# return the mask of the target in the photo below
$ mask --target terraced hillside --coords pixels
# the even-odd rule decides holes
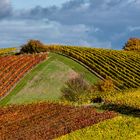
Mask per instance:
[[[124,51],[110,50],[105,49],[87,48],[78,47],[64,46],[53,45],[51,46],[46,46],[46,49],[50,51],[54,51],[55,52],[60,53],[69,57],[73,58],[79,62],[82,63],[87,66],[90,70],[101,78],[104,79],[109,77],[112,78],[113,81],[116,86],[121,89],[136,88],[140,86],[140,54],[138,54],[131,52]]]

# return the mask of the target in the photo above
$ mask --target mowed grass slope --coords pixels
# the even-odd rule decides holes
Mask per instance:
[[[77,75],[79,73],[83,75],[86,80],[90,83],[96,83],[99,79],[85,68],[76,62],[68,58],[54,53],[50,53],[49,56],[48,60],[40,64],[36,67],[30,72],[22,79],[8,96],[3,99],[0,103],[0,105],[19,104],[23,104],[41,101],[58,101],[62,95],[61,90],[67,80],[72,77]]]

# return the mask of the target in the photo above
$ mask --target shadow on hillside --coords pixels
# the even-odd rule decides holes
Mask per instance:
[[[140,117],[140,109],[137,109],[129,106],[114,104],[104,104],[104,106],[103,104],[101,108],[105,110],[113,111],[126,115],[128,115],[136,117]]]

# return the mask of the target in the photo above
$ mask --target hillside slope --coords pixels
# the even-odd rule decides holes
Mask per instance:
[[[11,140],[22,139],[29,140],[27,139],[36,140],[50,140],[58,137],[65,134],[84,127],[92,125],[105,120],[110,119],[116,116],[117,114],[113,112],[106,111],[102,113],[98,113],[94,108],[90,107],[77,107],[67,106],[56,104],[40,103],[42,104],[33,104],[25,106],[13,106],[6,108],[0,108],[0,139],[3,140]]]
[[[140,138],[140,89],[139,89],[135,91],[129,91],[114,93],[106,94],[108,93],[101,94],[102,98],[107,101],[107,102],[102,105],[103,106],[98,108],[100,108],[114,111],[119,113],[119,115],[113,119],[98,123],[98,124],[78,130],[63,136],[57,139],[58,140],[72,140],[76,139],[80,137],[80,140],[90,140],[94,139],[101,140],[139,140]]]
[[[137,54],[132,52],[120,51],[103,49],[89,48],[76,47],[68,46],[64,46],[52,45],[50,46],[46,46],[46,50],[55,52],[60,53],[69,57],[71,57],[84,64],[90,69],[92,69],[94,73],[94,71],[104,79],[109,77],[112,78],[113,81],[116,86],[121,89],[134,88],[136,88],[140,86],[140,54]]]
[[[76,62],[66,57],[56,54],[50,53],[48,57],[50,57],[46,61],[40,64],[25,76],[17,85],[8,96],[3,99],[0,103],[0,105],[17,104],[25,104],[33,102],[44,101],[58,101],[61,97],[62,96],[61,89],[65,84],[66,81],[71,78],[79,74],[81,74],[84,76],[85,80],[92,84],[97,82],[99,79],[85,68]]]

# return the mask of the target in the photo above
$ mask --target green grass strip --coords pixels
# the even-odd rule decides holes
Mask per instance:
[[[10,94],[7,95],[4,99],[0,101],[0,106],[5,106],[9,101],[12,97],[13,96],[17,94],[22,88],[23,90],[23,87],[25,87],[28,81],[32,80],[32,79],[38,72],[39,71],[40,71],[51,61],[53,60],[50,58],[49,59],[39,64],[26,75],[16,86],[10,93]]]
[[[27,84],[29,82],[34,78],[34,76],[38,74],[38,72],[42,71],[46,66],[47,65],[51,62],[57,60],[55,61],[59,61],[65,64],[71,68],[78,73],[81,73],[88,82],[92,83],[92,84],[97,82],[100,79],[98,78],[94,75],[94,74],[89,71],[84,67],[78,63],[71,59],[58,54],[52,53],[49,54],[49,59],[39,64],[29,72],[28,72],[26,76],[21,79],[21,80],[9,94],[4,98],[0,101],[0,106],[4,106],[9,104],[8,103],[12,98],[14,96],[20,92]]]
[[[65,56],[63,56],[59,54],[51,53],[51,57],[52,56],[56,58],[60,61],[72,68],[72,69],[78,73],[83,75],[86,80],[92,84],[96,83],[100,80],[96,75],[91,72],[86,68],[77,62],[73,60],[72,59]]]

